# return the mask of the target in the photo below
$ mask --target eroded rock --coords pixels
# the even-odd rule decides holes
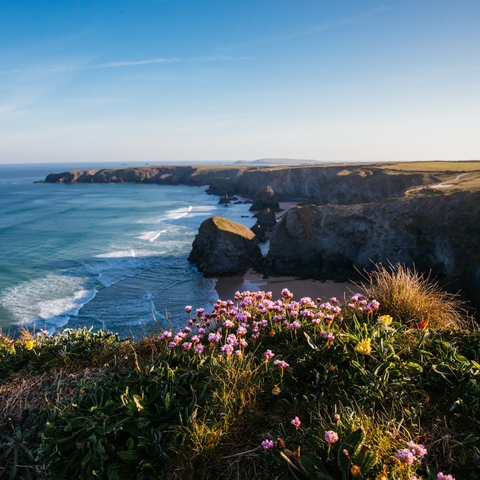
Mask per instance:
[[[208,277],[239,275],[244,274],[249,268],[259,266],[262,261],[262,255],[256,237],[250,229],[222,217],[215,216],[206,220],[202,223],[196,236],[188,260],[196,265],[199,271]]]

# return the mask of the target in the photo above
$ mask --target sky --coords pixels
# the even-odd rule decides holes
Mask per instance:
[[[0,163],[123,161],[147,162],[225,160],[251,160],[262,158],[316,159],[324,162],[480,159],[480,1],[474,0],[18,0],[0,2]]]

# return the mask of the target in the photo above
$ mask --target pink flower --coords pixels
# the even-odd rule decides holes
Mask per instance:
[[[395,456],[400,462],[404,464],[409,465],[413,464],[415,460],[415,458],[414,454],[412,454],[411,450],[407,449],[403,449],[396,452]]]
[[[281,292],[282,296],[289,297],[291,297],[292,296],[290,291],[286,288],[284,288]]]
[[[326,431],[325,434],[325,441],[329,444],[333,443],[339,440],[338,434],[336,432],[332,431]]]
[[[244,349],[248,344],[248,342],[243,338],[242,338],[239,343],[240,343],[240,344]]]
[[[227,328],[233,328],[234,325],[232,321],[228,320],[226,320],[223,324],[224,327]]]
[[[168,345],[168,347],[172,349],[176,347],[177,345],[177,343],[175,342],[169,342]]]
[[[194,344],[199,342],[200,340],[198,336],[196,335],[195,335],[191,337],[191,340]]]
[[[412,441],[407,443],[407,445],[415,456],[416,455],[418,457],[422,457],[426,455],[428,453],[426,448],[421,444],[416,444]]]
[[[233,348],[232,346],[227,344],[227,345],[222,346],[220,350],[226,354],[228,356],[232,354],[234,349]]]
[[[295,417],[292,421],[291,419],[291,424],[295,426],[297,429],[301,424],[301,422],[298,417]]]
[[[210,333],[208,336],[208,341],[212,343],[218,343],[221,339],[221,335],[218,333]]]
[[[264,355],[267,360],[272,358],[276,355],[269,349],[264,353]]]
[[[235,353],[237,357],[237,358],[241,358],[242,356],[243,355],[241,350],[236,350]]]
[[[194,349],[195,351],[195,353],[200,354],[203,352],[204,348],[205,347],[201,344],[197,344]]]
[[[265,450],[269,450],[273,449],[274,445],[273,441],[269,440],[266,440],[262,442],[262,445]]]
[[[280,315],[276,315],[273,319],[274,322],[281,322],[282,318],[282,316]]]
[[[236,335],[239,336],[243,336],[247,334],[247,332],[246,328],[242,327],[239,327],[237,330]]]
[[[282,370],[289,367],[289,364],[286,362],[282,360],[275,360],[274,363],[277,366]]]
[[[182,347],[187,350],[191,348],[192,344],[191,342],[186,342],[182,344]]]
[[[189,313],[192,311],[192,306],[186,306],[185,309],[186,312]]]
[[[443,472],[440,472],[437,476],[437,480],[455,480],[451,474],[447,475],[444,475]]]

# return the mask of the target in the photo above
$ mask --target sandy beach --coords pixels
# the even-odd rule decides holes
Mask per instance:
[[[263,278],[262,276],[249,271],[245,276],[237,276],[221,278],[217,279],[216,288],[219,298],[223,300],[233,299],[236,291],[271,291],[273,294],[273,299],[281,298],[281,289],[288,288],[294,295],[294,299],[298,301],[302,297],[308,296],[315,300],[318,296],[325,300],[336,296],[339,300],[351,296],[360,290],[351,282],[338,283],[330,281],[305,280],[287,276]]]

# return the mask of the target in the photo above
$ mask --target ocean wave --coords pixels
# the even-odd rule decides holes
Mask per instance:
[[[11,314],[16,324],[30,324],[36,322],[46,323],[48,328],[58,328],[66,324],[71,316],[76,316],[82,307],[93,299],[98,292],[96,288],[86,288],[82,285],[87,284],[89,279],[50,273],[42,278],[24,282],[4,290],[0,298],[1,306]]]
[[[140,236],[134,237],[141,240],[146,240],[152,242],[158,238],[161,234],[167,232],[167,228],[163,230],[157,231],[143,232]]]

